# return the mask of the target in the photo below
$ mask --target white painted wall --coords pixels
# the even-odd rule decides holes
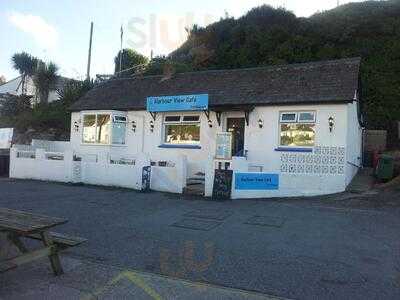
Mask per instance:
[[[7,93],[14,95],[21,95],[22,93],[22,83],[21,85],[22,76],[20,76],[7,82],[2,85],[0,85],[0,94],[2,93],[6,94]],[[25,84],[26,86],[26,94],[33,97],[32,100],[32,104],[34,104],[39,100],[37,99],[36,98],[36,88],[32,79],[32,78],[28,77]],[[55,90],[50,90],[49,92],[48,101],[49,103],[60,99],[57,91]]]
[[[109,186],[121,187],[141,190],[142,186],[142,171],[143,167],[148,166],[151,162],[144,156],[138,155],[135,161],[135,165],[118,165],[110,164],[110,158],[108,153],[101,152],[103,153],[99,153],[97,162],[93,162],[83,157],[81,165],[81,174],[82,182],[87,184]]]
[[[151,165],[149,159],[143,155],[137,155],[135,161],[134,165],[111,164],[109,154],[104,152],[98,154],[95,160],[89,160],[85,155],[81,161],[74,161],[73,158],[74,153],[71,149],[61,153],[54,153],[46,152],[45,149],[35,149],[32,147],[20,147],[16,145],[10,150],[10,177],[12,178],[62,182],[80,182],[88,184],[129,188],[138,190],[142,190],[142,171],[143,167]],[[48,154],[55,154],[63,156],[63,160],[56,160],[48,159]]]
[[[81,153],[96,153],[100,151],[107,151],[113,154],[120,155],[134,155],[139,152],[143,152],[149,155],[152,160],[154,157],[165,160],[172,156],[175,157],[180,155],[186,156],[188,165],[188,177],[200,171],[204,173],[209,153],[215,153],[215,136],[217,131],[222,131],[222,127],[219,127],[216,121],[215,113],[211,113],[211,117],[213,121],[213,128],[209,128],[205,114],[203,112],[191,113],[185,113],[185,115],[200,115],[201,123],[200,133],[201,149],[171,149],[159,148],[163,143],[163,117],[168,114],[157,114],[154,131],[150,132],[150,122],[152,118],[148,112],[144,111],[130,111],[128,114],[128,121],[126,141],[126,145],[122,146],[108,146],[82,145],[82,114],[77,112],[72,113],[71,122],[71,144],[74,150]],[[131,131],[131,122],[136,121],[136,132]],[[75,131],[74,126],[75,121],[80,124],[79,131]],[[168,113],[175,116],[178,113]],[[102,113],[107,111],[98,111]]]
[[[356,101],[347,105],[347,116],[348,120],[347,135],[347,152],[346,181],[346,185],[350,184],[350,183],[353,178],[357,173],[362,164],[362,132],[363,130],[358,120],[358,103]]]
[[[177,193],[183,193],[184,186],[186,188],[187,170],[187,160],[186,156],[182,155],[177,155],[170,158],[174,165],[174,167],[169,167],[151,166],[151,189],[153,190],[166,192]]]
[[[276,191],[233,191],[232,198],[278,197],[287,196],[320,195],[340,192],[344,191],[351,179],[357,171],[356,167],[348,165],[347,161],[357,162],[361,149],[361,138],[356,111],[356,104],[345,104],[274,106],[256,107],[254,111],[250,113],[249,125],[245,129],[245,148],[248,152],[247,165],[247,172],[255,167],[259,168],[263,173],[280,174],[280,189]],[[128,119],[126,146],[91,146],[81,144],[82,130],[82,114],[75,111],[72,115],[71,145],[75,152],[90,154],[95,154],[101,152],[107,152],[113,155],[134,155],[140,152],[144,152],[152,159],[168,160],[173,157],[185,157],[187,161],[187,178],[198,172],[206,172],[206,195],[210,196],[212,191],[215,145],[215,137],[217,132],[225,131],[227,117],[244,117],[244,112],[226,112],[222,114],[222,125],[218,126],[215,113],[211,113],[213,127],[209,128],[205,114],[198,112],[192,112],[184,113],[185,115],[200,114],[201,118],[200,140],[202,149],[172,149],[158,148],[163,142],[163,120],[166,115],[174,115],[178,113],[158,113],[155,121],[154,132],[150,132],[150,122],[152,118],[147,111],[131,111],[127,113]],[[345,149],[344,159],[346,162],[343,173],[311,174],[282,172],[282,157],[285,153],[274,150],[279,146],[279,117],[281,111],[316,111],[316,134],[315,143],[317,147],[326,148]],[[175,179],[175,175],[166,173],[166,169],[153,168],[159,179],[157,184],[161,191],[166,186],[170,186]],[[332,133],[330,132],[328,119],[334,117],[335,123]],[[136,121],[136,132],[131,129],[131,121]],[[258,119],[262,119],[264,124],[263,128],[259,128]],[[80,124],[78,132],[74,128],[74,121]],[[173,188],[177,193],[181,190]],[[286,153],[289,157],[293,153]],[[242,163],[239,168],[243,169]]]
[[[59,161],[46,159],[46,154],[44,149],[37,149],[31,152],[34,154],[34,158],[24,158],[17,155],[20,150],[16,146],[10,149],[10,178],[27,179],[33,179],[46,181],[67,182],[72,182],[72,159],[73,155],[71,150],[64,153],[64,160]]]
[[[13,79],[7,82],[2,85],[0,85],[0,93],[8,93],[14,95],[21,95],[22,93],[22,83],[21,85],[22,76]],[[26,91],[27,95],[31,95],[31,96],[35,95],[35,87],[32,79],[31,78],[27,78],[26,83]]]
[[[279,115],[281,111],[304,111],[311,110],[316,111],[316,131],[315,144],[323,146],[346,146],[347,120],[347,109],[346,105],[320,105],[318,106],[288,106],[258,107],[250,116],[250,126],[246,127],[245,142],[245,147],[248,151],[248,159],[252,164],[262,166],[264,172],[275,172],[280,170],[280,157],[281,153],[274,150],[279,147]],[[332,116],[336,121],[332,134],[329,130],[328,120]],[[265,125],[261,130],[258,126],[258,121],[261,117]]]

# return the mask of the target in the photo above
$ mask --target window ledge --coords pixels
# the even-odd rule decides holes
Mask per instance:
[[[279,147],[275,149],[275,151],[282,152],[306,152],[308,153],[313,152],[313,149],[311,148],[292,147]]]
[[[201,149],[201,146],[199,145],[179,145],[167,144],[166,144],[159,145],[159,148],[167,148],[184,149]]]

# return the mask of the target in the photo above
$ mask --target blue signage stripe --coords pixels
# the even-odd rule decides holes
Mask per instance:
[[[255,173],[235,173],[235,189],[238,190],[279,190],[279,174]]]
[[[185,95],[171,96],[149,97],[147,99],[147,111],[152,112],[158,112],[181,111],[199,111],[208,109],[209,95],[207,94],[198,94],[196,95]]]

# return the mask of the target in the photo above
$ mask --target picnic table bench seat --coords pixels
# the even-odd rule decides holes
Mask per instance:
[[[59,249],[64,249],[77,246],[87,241],[87,239],[82,238],[78,237],[74,237],[60,233],[54,232],[49,232],[49,234],[52,239],[53,243],[57,245]],[[35,233],[33,234],[27,235],[26,237],[33,239],[42,241],[42,237],[39,233]]]

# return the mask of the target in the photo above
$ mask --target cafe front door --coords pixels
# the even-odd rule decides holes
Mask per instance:
[[[245,156],[244,150],[245,128],[245,118],[227,118],[227,131],[232,133],[232,156],[236,156],[238,157]]]

